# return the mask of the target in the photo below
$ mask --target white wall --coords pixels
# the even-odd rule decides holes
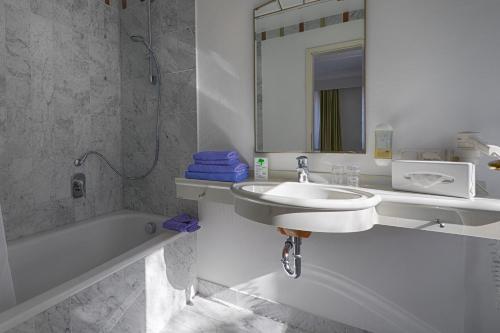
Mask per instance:
[[[233,206],[200,201],[199,211],[202,227],[198,235],[198,273],[201,278],[220,283],[248,293],[294,306],[305,311],[377,333],[425,333],[440,332],[463,333],[465,300],[464,287],[464,242],[456,236],[443,237],[439,234],[414,231],[402,231],[394,228],[378,227],[368,232],[340,235],[316,233],[309,239],[303,241],[303,276],[297,280],[290,280],[282,270],[279,262],[284,239],[274,228],[249,221],[235,215]]]
[[[424,0],[420,1],[402,0],[367,0],[366,100],[367,104],[367,156],[310,154],[312,170],[327,170],[332,163],[358,163],[365,174],[390,174],[390,168],[377,167],[373,160],[373,132],[378,123],[391,123],[395,130],[395,149],[453,147],[455,132],[466,130],[479,131],[486,141],[500,143],[500,133],[497,129],[500,121],[500,69],[498,65],[500,21],[498,17],[500,2],[493,0]],[[199,137],[200,149],[236,147],[248,161],[254,156],[253,120],[253,36],[252,9],[262,1],[198,0],[198,25],[199,113]],[[295,154],[271,154],[271,167],[275,169],[295,169]],[[491,183],[490,189],[500,196],[500,176],[486,169],[484,160],[478,177]]]
[[[298,281],[288,281],[280,271],[278,259],[283,239],[271,228],[249,222],[235,215],[231,206],[203,203],[199,207],[202,228],[199,235],[199,273],[202,278],[232,286],[374,332],[421,332],[430,326],[440,332],[498,332],[500,314],[495,306],[495,291],[491,285],[483,282],[493,280],[488,242],[422,232],[381,228],[357,235],[315,235],[304,243],[304,277]],[[311,155],[312,169],[319,170],[327,168],[326,162],[359,163],[364,173],[387,174],[389,169],[377,167],[373,161],[373,129],[378,123],[389,122],[396,129],[395,140],[396,149],[451,146],[455,132],[462,130],[478,130],[487,141],[500,143],[500,135],[497,129],[500,119],[500,67],[497,62],[500,51],[500,3],[496,0],[375,0],[367,0],[367,100],[368,156],[332,155]],[[198,0],[197,5],[199,112],[199,149],[236,148],[249,160],[253,158],[253,39],[252,8],[262,2],[255,0]],[[271,154],[271,167],[278,169],[294,169],[296,154]],[[482,163],[480,177],[489,181],[488,188],[500,190],[500,175],[488,172]],[[463,241],[478,242],[479,246],[464,246]],[[410,323],[412,327],[401,328],[402,323]],[[481,311],[477,311],[477,304],[481,304]]]
[[[198,81],[198,140],[200,149],[237,149],[246,161],[253,161],[254,139],[254,74],[253,63],[254,59],[253,42],[253,9],[258,1],[200,0],[196,2],[196,30]]]

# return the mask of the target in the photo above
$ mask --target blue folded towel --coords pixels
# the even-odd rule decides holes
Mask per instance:
[[[203,151],[194,154],[193,157],[196,160],[202,160],[206,161],[206,160],[210,161],[217,160],[234,160],[239,158],[239,156],[238,152],[234,151]]]
[[[186,232],[191,233],[196,231],[200,229],[201,227],[200,225],[196,224],[189,226],[186,230]]]
[[[240,163],[240,161],[238,157],[237,159],[233,159],[215,160],[206,160],[194,159],[195,164],[204,165],[211,165],[228,166],[232,166]]]
[[[186,214],[181,214],[164,222],[163,225],[164,228],[170,230],[180,232],[193,232],[201,228],[198,224],[198,220]]]
[[[185,171],[185,178],[189,179],[208,180],[214,181],[231,182],[240,182],[248,178],[248,170],[242,172],[222,173],[215,173],[195,172]]]
[[[192,164],[188,166],[188,171],[190,172],[213,173],[230,173],[234,172],[238,173],[248,171],[248,165],[243,163],[239,163],[239,164],[228,166],[214,165]]]

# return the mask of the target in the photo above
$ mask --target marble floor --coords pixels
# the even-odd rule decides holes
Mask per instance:
[[[221,333],[232,333],[236,332],[249,333],[307,333],[305,331],[290,327],[284,324],[262,316],[257,315],[247,310],[239,308],[233,306],[222,302],[210,300],[200,297],[196,297],[193,301],[193,305],[187,307],[178,314],[172,318],[168,327],[163,333],[210,333],[214,332]]]

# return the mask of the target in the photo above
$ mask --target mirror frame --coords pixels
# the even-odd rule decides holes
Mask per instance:
[[[297,5],[284,8],[284,7],[281,2],[281,0],[270,0],[259,6],[254,9],[254,19],[257,18],[276,13],[285,11],[291,9],[292,9],[306,5],[313,4],[313,3],[323,1],[321,0],[302,0],[300,4]],[[259,15],[256,15],[257,11],[271,4],[275,3],[278,5],[279,9],[274,11],[270,11],[270,12]],[[340,1],[342,0],[337,0]]]
[[[290,10],[315,4],[325,0],[302,0],[300,4],[284,8],[280,0],[270,0],[254,8],[253,23],[253,39],[254,49],[253,56],[254,94],[253,98],[254,102],[254,153],[259,154],[284,154],[288,153],[321,154],[342,154],[367,155],[367,135],[366,98],[366,52],[367,36],[366,32],[367,22],[367,0],[364,0],[364,38],[356,40],[348,41],[307,49],[306,62],[306,101],[307,105],[305,110],[307,119],[307,126],[312,125],[313,119],[308,116],[312,116],[312,94],[309,96],[310,83],[307,82],[312,74],[308,58],[314,54],[320,54],[322,48],[327,47],[338,46],[337,50],[347,49],[357,47],[362,47],[363,51],[363,69],[362,88],[363,94],[362,107],[363,105],[362,116],[363,122],[362,137],[363,147],[361,151],[324,152],[313,151],[311,147],[310,151],[294,151],[272,152],[258,151],[257,124],[257,82],[256,69],[257,45],[255,33],[255,23],[256,19]],[[259,15],[257,15],[257,11],[273,3],[277,3],[279,9]],[[307,145],[312,146],[313,134],[309,127],[306,129]],[[320,52],[309,54],[310,50],[314,52],[316,49]]]

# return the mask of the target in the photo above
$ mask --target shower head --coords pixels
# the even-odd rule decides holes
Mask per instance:
[[[83,165],[85,162],[88,156],[89,152],[84,153],[80,158],[79,158],[75,160],[74,161],[74,166],[78,167],[83,166]]]
[[[131,34],[130,39],[135,42],[145,43],[145,38],[143,36],[139,35],[132,35]]]
[[[142,43],[146,48],[149,52],[152,52],[151,45],[147,42],[143,36],[139,35],[131,35],[130,38],[133,42],[140,43]]]

